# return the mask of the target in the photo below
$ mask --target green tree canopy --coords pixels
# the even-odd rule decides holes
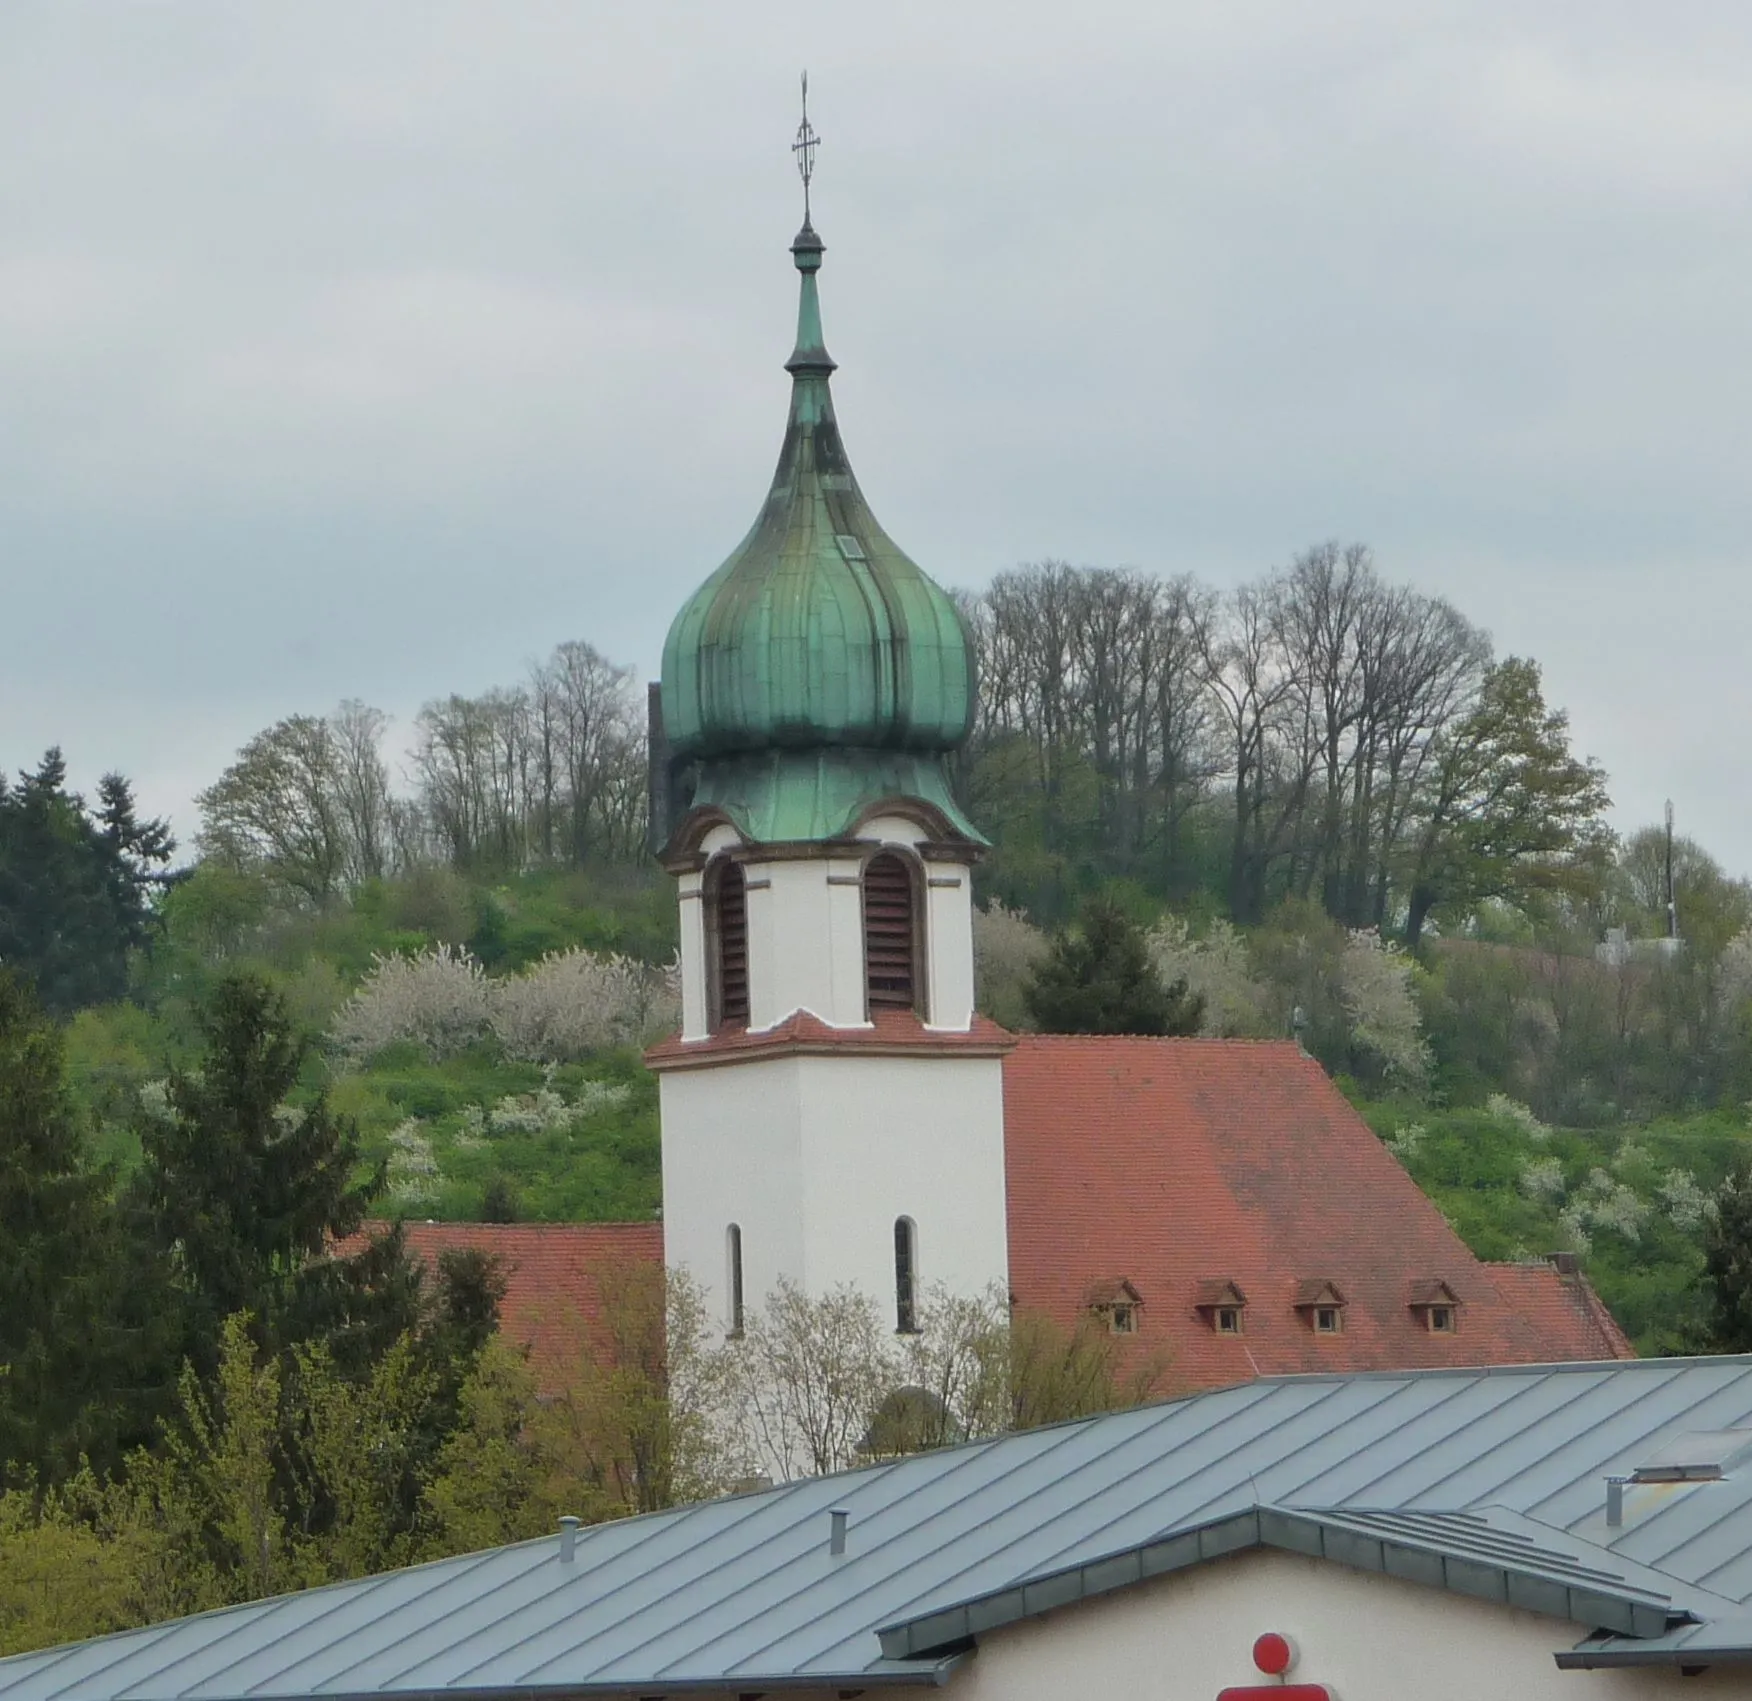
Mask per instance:
[[[1567,713],[1546,708],[1537,663],[1512,656],[1489,666],[1473,710],[1437,746],[1430,777],[1416,803],[1421,824],[1412,849],[1408,882],[1407,943],[1415,949],[1428,916],[1441,910],[1463,917],[1491,898],[1522,908],[1541,895],[1594,896],[1603,883],[1612,836],[1601,818],[1609,803],[1603,773],[1593,761],[1575,758],[1570,749]]]
[[[152,900],[175,845],[164,822],[139,820],[128,781],[111,773],[100,782],[98,808],[89,810],[82,795],[67,790],[65,762],[59,749],[50,749],[34,772],[23,773],[12,786],[0,775],[0,961],[32,982],[41,1003],[55,1014],[122,997],[128,988],[128,953],[145,942],[150,926]]]
[[[1143,933],[1112,900],[1097,897],[1083,907],[1078,928],[1056,934],[1048,955],[1037,965],[1025,991],[1026,1005],[1042,1032],[1183,1035],[1196,1033],[1203,1013],[1204,999],[1190,993],[1184,979],[1165,986],[1153,967]]]
[[[349,1258],[330,1257],[336,1243],[356,1233],[384,1184],[384,1173],[362,1174],[356,1127],[333,1113],[322,1093],[302,1109],[289,1104],[308,1053],[308,1041],[298,1034],[283,999],[260,979],[237,974],[221,981],[200,1018],[205,1051],[198,1069],[171,1072],[164,1114],[142,1113],[137,1124],[144,1156],[135,1191],[152,1242],[170,1264],[182,1323],[182,1350],[204,1375],[213,1371],[221,1322],[235,1313],[250,1312],[263,1343],[273,1350],[321,1340],[344,1370],[375,1359],[416,1320],[420,1282],[398,1233],[381,1237]]]
[[[1704,1242],[1706,1275],[1710,1302],[1709,1337],[1713,1350],[1729,1353],[1752,1352],[1752,1159],[1742,1160],[1726,1178],[1717,1193],[1714,1219],[1706,1219]]]
[[[60,1036],[13,977],[0,973],[0,1491],[24,1468],[49,1481],[74,1468],[81,1453],[99,1450],[112,1425],[106,1390],[117,1377],[119,1344],[114,1322],[119,1267],[115,1223],[104,1176],[86,1167],[79,1128],[65,1095]]]

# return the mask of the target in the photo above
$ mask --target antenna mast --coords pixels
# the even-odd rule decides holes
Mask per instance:
[[[1667,934],[1668,940],[1677,941],[1678,937],[1674,859],[1674,807],[1670,798],[1665,804],[1665,885]]]

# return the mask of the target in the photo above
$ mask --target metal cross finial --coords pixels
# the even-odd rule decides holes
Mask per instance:
[[[792,148],[803,184],[805,196],[805,225],[810,224],[810,187],[814,166],[815,151],[820,139],[810,124],[807,111],[807,98],[808,80],[806,70],[801,76],[802,108],[802,119]]]

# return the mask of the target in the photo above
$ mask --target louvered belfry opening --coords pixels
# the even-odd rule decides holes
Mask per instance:
[[[899,856],[884,851],[866,865],[863,886],[867,1002],[873,1015],[879,1009],[915,1009],[917,1005],[915,886],[909,867]]]
[[[715,1028],[733,1024],[747,1025],[749,1017],[748,938],[745,876],[739,863],[728,860],[720,864],[713,890],[714,925],[716,949]]]

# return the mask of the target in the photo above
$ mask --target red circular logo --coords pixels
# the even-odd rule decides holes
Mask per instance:
[[[1260,1636],[1253,1645],[1252,1656],[1256,1667],[1265,1674],[1280,1676],[1288,1672],[1294,1660],[1294,1648],[1288,1638],[1278,1633],[1267,1633]]]

